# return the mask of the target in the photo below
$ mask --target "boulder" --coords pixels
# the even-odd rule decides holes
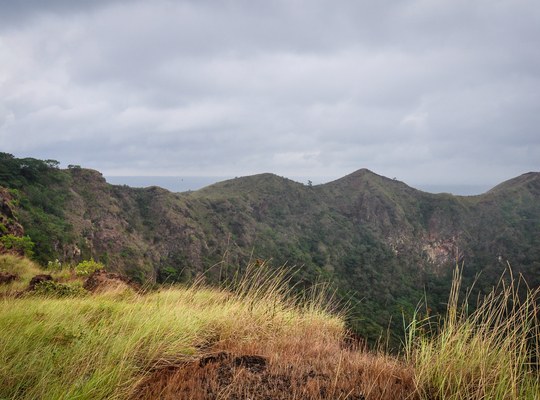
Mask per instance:
[[[86,280],[83,285],[84,289],[85,289],[91,292],[101,292],[115,290],[123,290],[129,288],[138,289],[137,285],[128,278],[119,274],[113,273],[108,272],[104,270],[98,270],[91,274]]]
[[[1,271],[0,272],[0,284],[8,284],[14,281],[14,280],[18,279],[18,276],[15,274],[9,272]]]
[[[35,290],[35,286],[40,283],[46,281],[52,281],[53,279],[51,275],[45,274],[41,274],[33,277],[30,281],[28,288],[29,292]]]

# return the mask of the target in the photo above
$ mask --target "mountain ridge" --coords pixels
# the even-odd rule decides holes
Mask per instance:
[[[502,182],[491,189],[487,192],[495,192],[502,189],[506,189],[517,186],[528,185],[536,185],[536,189],[540,191],[540,172],[529,171],[531,172],[528,172]]]
[[[301,266],[295,278],[299,288],[322,279],[333,282],[341,296],[355,304],[351,324],[362,335],[374,339],[387,328],[390,320],[392,330],[399,331],[402,312],[411,314],[426,292],[434,303],[444,302],[454,265],[464,263],[464,277],[471,280],[481,271],[483,278],[477,285],[477,291],[487,290],[506,267],[507,260],[534,285],[540,284],[540,197],[538,173],[525,174],[502,183],[487,193],[476,196],[459,196],[423,192],[398,181],[361,169],[329,183],[310,186],[268,173],[222,181],[196,191],[174,193],[158,187],[140,188],[108,184],[99,172],[76,167],[62,170],[50,160],[18,159],[5,153],[0,155],[0,184],[16,197],[18,220],[35,244],[35,258],[43,264],[56,258],[68,263],[93,258],[106,264],[109,269],[124,273],[139,281],[188,281],[203,273],[210,282],[218,282],[241,271],[250,259],[272,259],[276,265],[288,264]]]

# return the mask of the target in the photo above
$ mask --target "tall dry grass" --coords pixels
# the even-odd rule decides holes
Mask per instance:
[[[116,291],[73,298],[35,297],[30,295],[21,297],[5,296],[0,302],[0,399],[89,399],[164,398],[187,399],[207,398],[368,399],[403,399],[413,390],[412,370],[395,359],[342,347],[346,332],[342,316],[330,314],[326,297],[318,292],[303,298],[293,295],[285,273],[254,265],[249,267],[246,275],[233,281],[227,289],[207,288],[200,282],[188,287],[169,287],[156,292],[143,294]],[[253,369],[248,363],[264,359],[264,368]],[[224,354],[222,361],[204,363],[214,354]],[[246,364],[237,360],[249,360]]]
[[[343,314],[337,311],[331,294],[323,285],[303,293],[293,289],[286,269],[272,269],[265,265],[253,264],[221,289],[206,287],[200,280],[190,286],[173,286],[145,294],[116,290],[81,297],[61,298],[27,295],[15,296],[5,292],[0,301],[0,398],[13,399],[283,399],[347,399],[352,400],[453,399],[537,399],[540,392],[539,374],[540,366],[539,289],[528,288],[523,282],[510,276],[481,301],[473,312],[468,312],[466,299],[460,300],[461,274],[456,270],[446,316],[442,320],[414,319],[408,328],[405,357],[401,359],[381,352],[369,351],[353,340],[348,340]],[[42,272],[33,264],[13,258],[0,258],[26,281],[36,272]]]
[[[308,400],[335,399],[393,400],[416,399],[413,369],[394,357],[378,352],[373,352],[354,344],[346,344],[346,332],[342,315],[336,314],[332,298],[324,288],[315,288],[309,295],[305,293],[296,295],[289,282],[288,273],[282,269],[274,270],[255,264],[248,267],[247,274],[232,280],[228,286],[234,298],[239,299],[243,311],[237,314],[237,322],[227,336],[209,344],[196,356],[174,362],[164,363],[149,374],[144,376],[131,394],[131,399],[188,399],[192,400],[215,399],[304,399]],[[265,364],[249,365],[250,360]],[[240,318],[246,313],[251,316],[245,319]],[[241,360],[248,358],[245,366]]]
[[[539,299],[540,289],[529,288],[521,278],[516,278],[510,273],[502,278],[499,285],[479,302],[477,308],[470,313],[467,309],[468,299],[460,300],[461,273],[458,267],[455,272],[446,315],[443,320],[435,323],[430,319],[418,320],[414,319],[408,328],[406,347],[407,360],[415,367],[416,385],[420,394],[427,399],[469,400],[473,399],[536,400],[540,399],[540,352]]]

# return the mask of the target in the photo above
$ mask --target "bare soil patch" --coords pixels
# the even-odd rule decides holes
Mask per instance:
[[[105,271],[106,270],[100,270],[91,274],[86,280],[83,285],[83,288],[91,292],[98,293],[109,291],[122,291],[130,288],[135,290],[139,290],[138,286],[128,278],[122,275]]]
[[[363,351],[345,350],[329,351],[325,349],[316,357],[303,357],[299,354],[282,354],[239,353],[231,351],[220,351],[206,354],[187,360],[157,365],[138,386],[132,395],[132,399],[188,399],[192,400],[213,399],[248,400],[288,400],[295,399],[318,400],[322,399],[379,400],[415,399],[413,375],[411,370],[396,360]],[[237,350],[248,350],[243,345]]]

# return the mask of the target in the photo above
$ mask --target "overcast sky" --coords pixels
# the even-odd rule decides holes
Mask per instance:
[[[191,175],[238,176],[270,171],[285,176],[340,176],[364,167],[411,184],[491,184],[533,170],[540,170],[540,8],[539,0],[405,0],[393,1],[241,0],[146,1],[0,0],[0,150],[22,157],[50,158],[99,170],[106,175]]]

